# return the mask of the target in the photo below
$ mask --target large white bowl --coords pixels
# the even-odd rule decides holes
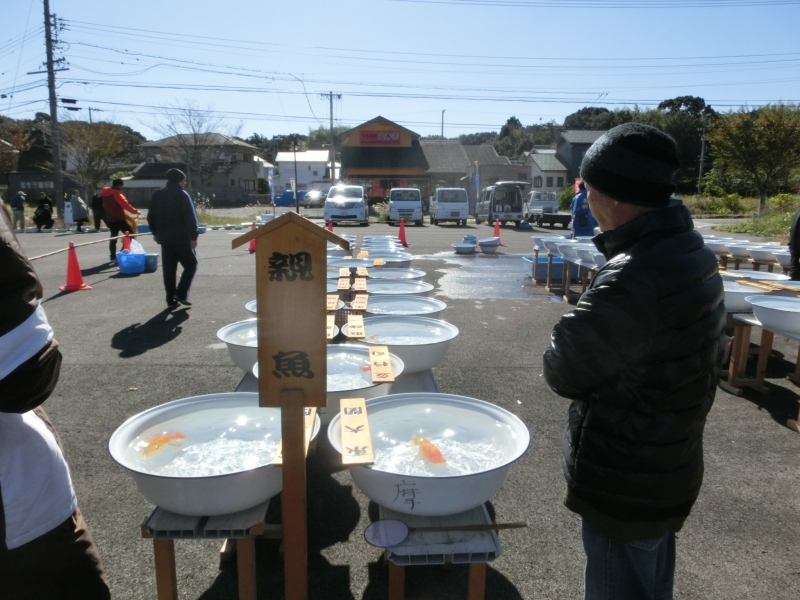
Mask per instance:
[[[401,280],[418,279],[423,277],[427,274],[419,269],[401,268],[381,267],[368,270],[368,277],[371,279],[396,279]]]
[[[226,344],[234,364],[246,372],[250,372],[254,363],[258,361],[257,317],[226,325],[217,331],[217,337]],[[334,338],[338,333],[338,327],[334,326]]]
[[[752,306],[755,317],[769,330],[800,335],[800,298],[778,296],[757,295],[746,297],[745,300]]]
[[[108,447],[112,458],[131,473],[139,490],[148,501],[174,513],[197,516],[207,516],[229,514],[257,506],[282,490],[282,468],[272,465],[281,435],[280,408],[258,407],[258,394],[233,392],[185,398],[151,408],[128,419],[111,435]],[[217,472],[206,476],[188,476],[157,474],[162,469],[175,468],[175,460],[193,463],[194,472]],[[185,438],[164,442],[159,451],[147,456],[143,454],[144,447],[153,436],[171,435],[181,433]],[[201,461],[212,454],[219,461],[223,452],[233,452],[231,445],[253,444],[254,450],[240,449],[238,456],[229,456],[225,462],[217,462],[215,470]],[[316,437],[321,425],[318,416],[311,436]],[[197,444],[208,444],[213,446],[199,452]]]
[[[774,251],[773,253],[777,261],[782,267],[787,268],[791,268],[791,255],[789,251]]]
[[[705,246],[712,250],[716,254],[720,255],[724,254],[728,254],[727,244],[733,242],[729,239],[723,238],[719,238],[715,239],[704,239]]]
[[[414,280],[382,279],[372,279],[367,282],[367,292],[371,295],[406,295],[413,294],[428,295],[435,287],[434,285],[426,282]]]
[[[756,262],[768,262],[772,263],[777,262],[774,253],[775,248],[768,246],[761,246],[759,247],[750,247],[749,250],[750,255]]]
[[[245,306],[246,310],[252,313],[257,313],[257,300],[253,300],[246,303]],[[341,299],[337,303],[336,310],[340,310],[338,309],[344,308],[345,304]]]
[[[791,278],[787,275],[763,271],[745,270],[726,270],[719,272],[723,279],[724,280],[734,280],[740,278],[748,278],[756,280],[781,281],[785,281]]]
[[[420,295],[400,295],[396,296],[388,295],[377,295],[369,298],[366,314],[374,316],[386,315],[431,316],[439,313],[448,306],[440,300]]]
[[[391,383],[374,383],[371,378],[370,371],[369,346],[353,344],[328,344],[327,349],[327,378],[326,407],[319,408],[318,413],[323,424],[328,424],[331,420],[340,410],[340,401],[344,398],[370,398],[390,393]],[[390,352],[389,356],[394,376],[396,380],[404,372],[404,363],[400,358]],[[258,363],[254,363],[252,371],[256,378],[259,374]]]
[[[534,245],[540,249],[545,248],[545,240],[562,241],[568,238],[564,236],[542,235],[537,235],[535,236],[531,236],[534,242]]]
[[[346,267],[354,268],[361,267],[374,267],[374,259],[360,259],[354,258],[350,259],[338,258],[332,258],[327,261],[328,267],[337,267],[335,268]]]
[[[354,482],[364,494],[379,505],[402,513],[423,516],[450,515],[470,510],[491,499],[501,487],[510,466],[524,454],[530,444],[530,433],[522,421],[510,412],[487,402],[463,396],[429,393],[408,393],[374,398],[366,401],[370,428],[376,460],[373,466],[354,466],[349,469]],[[418,447],[411,442],[416,437],[425,438],[441,451],[447,463],[434,466],[420,457]],[[337,414],[328,427],[328,437],[333,447],[341,453],[342,445],[340,418]]]
[[[757,288],[732,281],[723,281],[724,287],[724,303],[727,312],[752,312],[752,307],[745,299],[751,296],[765,294],[767,290],[760,290]]]
[[[446,321],[416,316],[376,316],[363,318],[366,338],[357,341],[369,344],[388,346],[390,352],[398,356],[404,363],[406,373],[423,371],[433,368],[442,361],[451,341],[459,335],[459,329]],[[346,336],[348,327],[346,323],[341,329]]]
[[[729,243],[727,246],[729,252],[733,257],[741,259],[751,259],[750,248],[760,248],[761,246],[757,244],[749,243]]]
[[[595,265],[601,267],[605,265],[607,261],[606,257],[600,252],[596,252],[592,254],[592,258]]]

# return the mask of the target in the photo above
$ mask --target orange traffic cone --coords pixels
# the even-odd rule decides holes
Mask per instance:
[[[404,219],[400,218],[398,238],[400,242],[404,247],[409,247],[406,239],[404,223]]]
[[[328,221],[327,229],[329,232],[333,232],[333,224],[332,219]]]
[[[495,221],[493,237],[494,237],[498,238],[499,244],[500,245],[505,245],[500,241],[500,224],[499,219],[496,219]]]
[[[251,254],[256,252],[256,239],[251,239],[249,245],[249,251]],[[255,223],[252,223],[251,228],[251,230],[257,229]]]
[[[129,233],[130,232],[125,232],[125,234],[123,242],[123,251],[128,251],[130,250],[131,240]]]
[[[73,242],[69,242],[68,258],[66,284],[58,288],[62,291],[69,292],[83,290],[90,290],[92,287],[84,283],[82,276]]]

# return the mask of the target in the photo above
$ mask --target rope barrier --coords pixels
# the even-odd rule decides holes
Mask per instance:
[[[99,243],[107,242],[113,239],[115,240],[124,239],[124,233],[113,238],[109,237],[89,242],[73,245],[74,248],[78,248]],[[61,249],[48,253],[28,258],[29,261],[33,261],[39,259],[59,254],[68,251],[69,247]],[[132,240],[140,236],[145,236],[152,235],[151,231],[146,233],[139,233],[130,236]]]

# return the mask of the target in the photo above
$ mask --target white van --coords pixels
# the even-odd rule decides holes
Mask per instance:
[[[413,188],[394,188],[390,190],[389,199],[389,208],[388,221],[392,224],[396,224],[402,219],[413,221],[418,226],[423,225],[422,206],[422,201],[419,189]]]
[[[440,188],[435,190],[430,205],[430,224],[435,225],[441,222],[448,221],[453,221],[466,227],[469,211],[469,202],[466,189],[460,188]]]
[[[488,225],[493,226],[498,219],[503,227],[509,222],[514,222],[516,226],[520,225],[523,219],[523,198],[521,188],[527,184],[523,182],[498,182],[497,184],[484,188],[481,193],[476,204],[475,213],[476,224],[486,221]]]
[[[324,206],[324,218],[326,224],[331,221],[335,223],[344,222],[356,222],[363,226],[369,226],[369,220],[366,196],[363,186],[345,185],[337,185],[330,188]]]

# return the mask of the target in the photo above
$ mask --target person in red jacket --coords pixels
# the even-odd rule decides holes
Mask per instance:
[[[112,186],[103,188],[102,193],[102,203],[105,219],[110,231],[109,247],[110,257],[110,262],[116,262],[117,236],[124,232],[133,233],[132,229],[125,219],[125,212],[135,215],[139,215],[140,211],[130,205],[122,191],[124,183],[122,179],[116,179],[112,182]]]

